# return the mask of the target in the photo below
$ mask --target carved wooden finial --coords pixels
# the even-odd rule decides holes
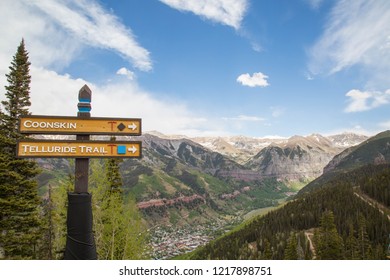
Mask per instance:
[[[79,97],[78,95],[79,102],[84,103],[91,103],[91,99],[92,93],[91,89],[86,85],[85,85],[80,89],[79,93]]]

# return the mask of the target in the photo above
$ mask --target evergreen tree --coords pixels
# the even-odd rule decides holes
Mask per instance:
[[[287,245],[285,252],[285,259],[288,260],[297,260],[298,258],[297,250],[298,242],[295,232],[291,232],[290,236],[287,242],[288,242]]]
[[[29,73],[30,64],[28,57],[28,53],[25,47],[24,40],[22,40],[13,59],[9,68],[10,72],[6,75],[8,86],[5,86],[6,92],[5,97],[6,95],[7,100],[1,102],[4,107],[5,112],[2,116],[3,123],[2,124],[6,134],[11,139],[15,141],[24,137],[18,132],[18,120],[21,115],[29,115],[29,106],[31,106],[30,97],[30,89],[31,77]],[[9,148],[14,151],[16,150],[16,145]]]
[[[112,193],[122,193],[122,185],[123,185],[121,176],[119,168],[119,165],[122,159],[112,158],[108,160],[107,161],[107,165],[106,176],[108,180],[108,185],[109,187],[107,191],[111,192]]]
[[[264,245],[263,243],[264,248],[262,254],[262,259],[269,260],[271,260],[273,255],[272,249],[271,247],[271,243],[267,240],[269,239],[266,239],[263,241]]]
[[[343,259],[343,241],[339,234],[338,234],[336,226],[334,222],[334,216],[332,211],[325,211],[321,217],[319,233],[316,246],[317,256],[318,260],[319,259],[329,260],[334,259],[338,260]]]
[[[349,233],[345,243],[345,258],[347,259],[354,260],[359,259],[359,251],[358,244],[357,240],[355,236],[355,232],[354,227],[352,221],[349,225]]]
[[[367,232],[366,221],[363,215],[359,213],[358,224],[358,244],[360,259],[368,259],[372,258],[372,250]]]
[[[9,68],[10,72],[6,75],[8,84],[5,88],[6,90],[6,100],[1,102],[4,108],[4,112],[0,112],[0,129],[1,133],[0,140],[0,224],[1,235],[0,244],[4,252],[4,257],[8,259],[28,259],[37,257],[37,246],[40,235],[40,226],[39,211],[40,201],[37,191],[38,186],[35,178],[39,171],[37,164],[33,161],[16,158],[16,141],[25,137],[19,133],[17,127],[19,116],[29,114],[28,107],[31,105],[29,96],[31,76],[29,74],[29,69],[30,63],[28,59],[28,54],[25,48],[24,40],[22,40],[13,59]]]

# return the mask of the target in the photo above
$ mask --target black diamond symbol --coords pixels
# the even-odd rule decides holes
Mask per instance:
[[[122,123],[121,123],[116,127],[121,131],[122,131],[127,127]]]

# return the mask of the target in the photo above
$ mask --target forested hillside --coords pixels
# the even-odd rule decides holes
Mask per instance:
[[[385,259],[389,243],[390,223],[388,208],[380,208],[371,201],[382,201],[386,205],[385,198],[388,194],[390,183],[390,165],[380,165],[378,166],[366,166],[350,173],[341,174],[321,188],[305,195],[287,204],[282,208],[255,219],[236,230],[216,240],[185,257],[192,259],[329,259]]]

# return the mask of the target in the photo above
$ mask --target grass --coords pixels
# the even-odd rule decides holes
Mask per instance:
[[[283,206],[283,205],[287,203],[285,199],[279,199],[278,201],[279,205],[275,206],[261,208],[253,210],[245,215],[244,216],[244,220],[246,221],[251,219],[255,217],[259,217],[264,215]]]

